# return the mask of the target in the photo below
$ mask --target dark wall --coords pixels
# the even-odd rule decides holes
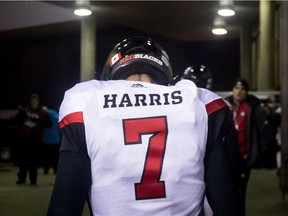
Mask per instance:
[[[39,38],[13,41],[9,41],[0,45],[1,52],[0,56],[2,64],[0,94],[2,102],[1,104],[1,108],[15,108],[19,103],[23,104],[31,93],[39,93],[43,103],[58,106],[63,98],[63,92],[68,88],[72,87],[75,83],[79,81],[79,73],[80,69],[79,64],[79,60],[80,56],[79,51],[79,34],[69,35],[59,37]]]
[[[51,104],[55,106],[59,106],[63,98],[65,90],[69,89],[79,81],[80,61],[80,33],[76,32],[65,35],[31,38],[0,41],[1,75],[0,95],[1,101],[0,109],[15,109],[17,105],[24,102],[29,94],[36,92],[40,94],[43,103],[47,105]],[[123,39],[133,36],[147,36],[156,40],[166,51],[170,57],[171,64],[175,75],[180,75],[190,65],[198,63],[205,64],[212,72],[214,79],[214,91],[226,91],[230,90],[230,84],[239,74],[239,40],[225,40],[191,43],[179,41],[157,35],[151,35],[134,30],[120,27],[122,28],[101,29],[97,31],[97,47],[96,72],[100,74],[107,56],[112,48]]]
[[[174,75],[181,75],[187,67],[196,64],[204,64],[210,69],[213,75],[214,83],[213,91],[230,91],[230,84],[240,73],[240,40],[222,40],[199,42],[183,42],[155,35],[148,34],[134,30],[133,31],[123,28],[120,29],[111,29],[99,31],[97,38],[97,60],[96,71],[101,72],[107,56],[116,44],[125,38],[138,35],[150,37],[156,40],[165,50],[169,56],[174,73]]]

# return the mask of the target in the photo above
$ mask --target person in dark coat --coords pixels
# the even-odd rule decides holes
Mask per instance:
[[[19,110],[15,117],[15,121],[19,124],[19,142],[17,148],[17,164],[19,167],[18,179],[16,184],[25,184],[28,172],[31,185],[37,185],[37,171],[39,164],[39,158],[42,142],[43,131],[45,127],[52,127],[52,122],[50,116],[48,115],[47,108],[40,105],[40,99],[38,94],[31,94],[30,96],[28,105],[24,107],[20,105],[18,108]]]
[[[238,144],[240,153],[242,160],[240,183],[240,186],[242,201],[245,210],[245,200],[247,184],[250,176],[251,168],[257,163],[265,157],[265,153],[268,149],[269,145],[273,139],[273,134],[271,131],[271,126],[267,118],[267,113],[265,108],[257,97],[253,95],[248,93],[249,89],[248,83],[245,79],[241,78],[237,78],[233,84],[232,95],[225,98],[230,105],[231,109],[233,113],[233,117],[236,129],[238,133]]]

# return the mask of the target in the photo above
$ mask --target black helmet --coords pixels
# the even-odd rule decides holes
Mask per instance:
[[[172,70],[169,60],[169,57],[160,45],[156,42],[149,38],[141,37],[132,37],[124,40],[115,46],[109,55],[104,68],[101,80],[113,80],[124,79],[133,74],[144,73],[149,74],[153,79],[157,83],[163,85],[168,85],[171,81],[173,77]]]
[[[182,76],[182,79],[187,79],[193,81],[196,85],[198,87],[202,88],[211,89],[212,87],[212,81],[213,83],[212,75],[210,71],[206,66],[202,65],[194,65],[186,68]]]

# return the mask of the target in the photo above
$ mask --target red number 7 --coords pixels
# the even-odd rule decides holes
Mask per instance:
[[[136,200],[145,199],[162,198],[166,197],[165,186],[165,182],[160,180],[160,179],[165,151],[168,130],[167,127],[167,120],[165,116],[163,117],[157,117],[133,119],[127,119],[123,120],[124,136],[125,141],[125,145],[138,144],[142,144],[141,135],[148,134],[154,134],[150,137],[145,161],[144,168],[141,179],[140,183],[135,183],[135,192]]]

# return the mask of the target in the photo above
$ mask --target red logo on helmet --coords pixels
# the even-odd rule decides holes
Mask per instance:
[[[121,57],[121,53],[120,52],[116,54],[111,58],[109,64],[111,68]]]
[[[125,56],[126,57],[120,60],[120,64],[122,64],[126,62],[135,58],[135,57],[134,53],[133,55]]]

